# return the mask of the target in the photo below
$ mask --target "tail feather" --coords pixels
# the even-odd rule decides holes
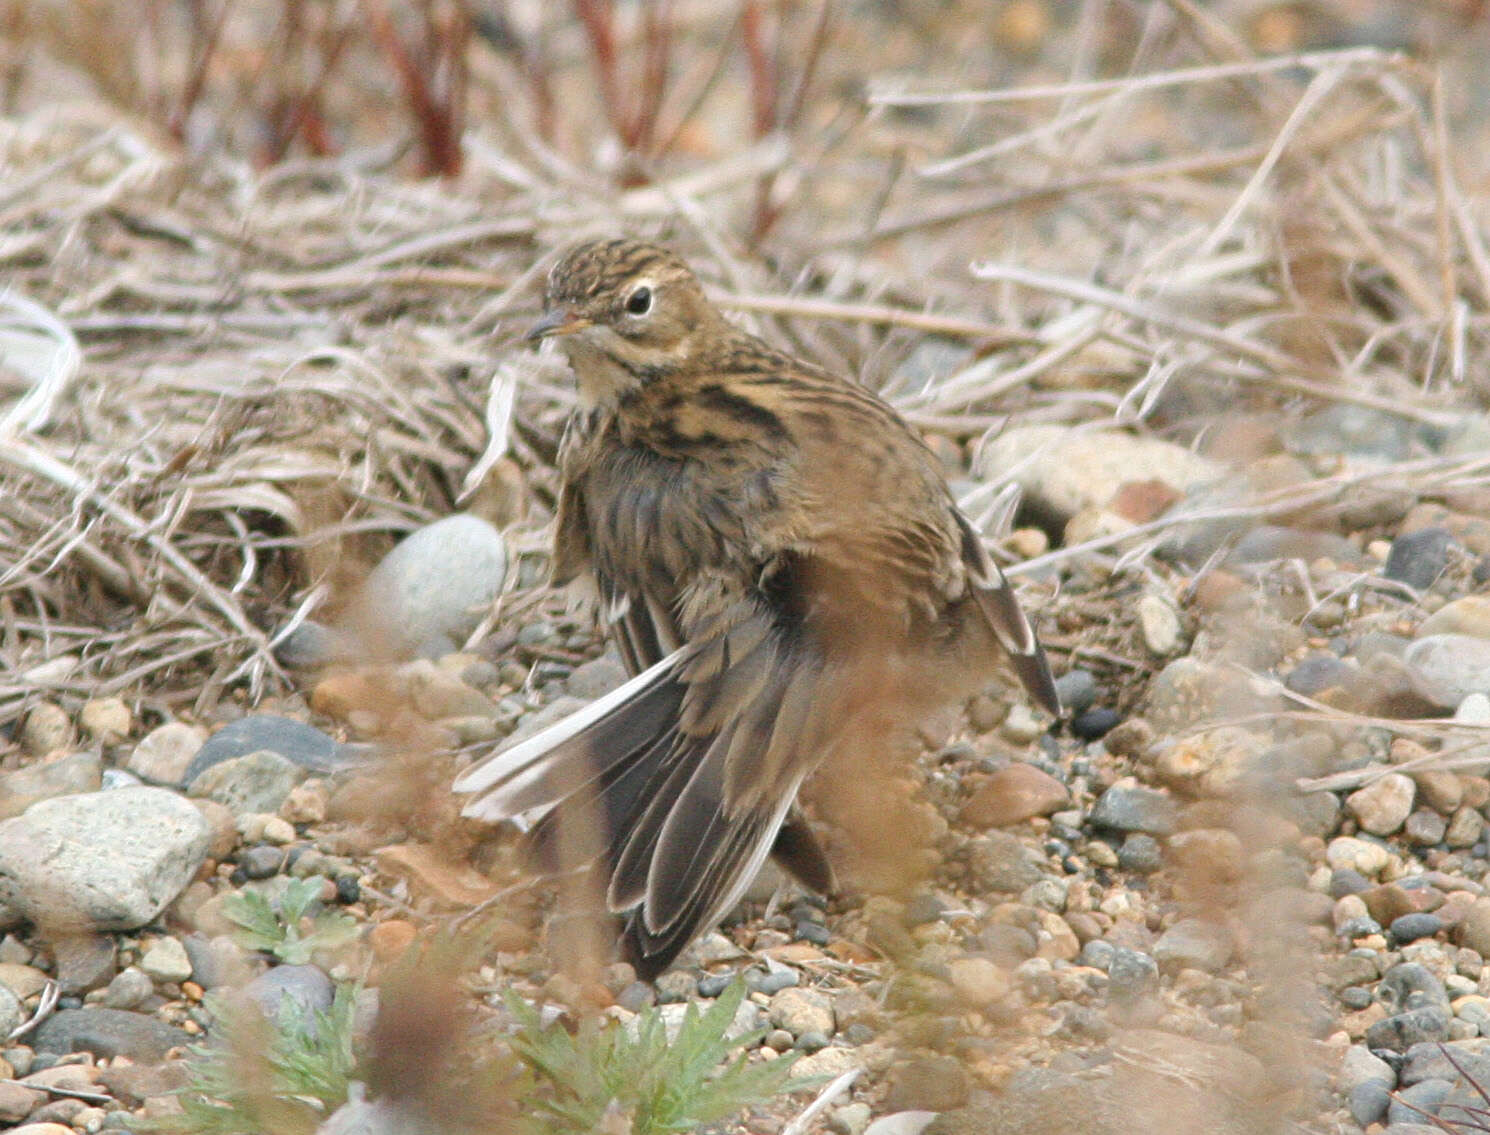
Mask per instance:
[[[982,612],[992,633],[1010,660],[1011,666],[1030,695],[1045,710],[1055,716],[1061,716],[1062,708],[1045,653],[1007,578],[990,557],[970,522],[958,511],[956,516],[962,535],[963,560],[967,568],[972,595]]]
[[[463,793],[480,793],[463,808],[464,815],[489,821],[512,819],[532,809],[552,805],[602,775],[607,768],[650,742],[677,717],[686,690],[675,677],[676,652],[558,723],[464,771],[454,782],[454,790]]]

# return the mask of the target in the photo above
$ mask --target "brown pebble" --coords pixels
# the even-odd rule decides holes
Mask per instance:
[[[1069,802],[1069,792],[1060,781],[1030,764],[1016,763],[989,776],[962,807],[960,814],[962,822],[978,828],[1001,827],[1057,811]]]

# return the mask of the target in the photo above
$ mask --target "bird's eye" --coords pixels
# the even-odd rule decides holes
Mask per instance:
[[[652,306],[652,292],[649,287],[641,286],[632,292],[626,299],[625,306],[627,312],[638,316],[647,314]]]

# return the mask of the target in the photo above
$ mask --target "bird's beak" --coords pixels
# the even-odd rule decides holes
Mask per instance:
[[[526,333],[525,339],[529,342],[536,342],[552,336],[570,334],[591,326],[591,321],[563,308],[557,308],[545,312],[541,318]]]

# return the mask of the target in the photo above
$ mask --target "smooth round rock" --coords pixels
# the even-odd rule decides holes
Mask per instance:
[[[444,637],[457,645],[473,631],[501,590],[507,572],[507,549],[501,533],[487,521],[469,514],[453,514],[409,534],[371,572],[364,588],[370,612],[391,640],[385,645],[408,652],[431,640]]]
[[[1055,679],[1055,685],[1062,705],[1071,715],[1079,715],[1094,705],[1098,695],[1098,689],[1095,677],[1090,671],[1080,668],[1075,668]]]
[[[1434,704],[1451,710],[1473,694],[1490,694],[1490,639],[1458,634],[1439,634],[1419,638],[1405,651],[1404,660],[1411,685],[1416,692]]]
[[[243,995],[258,1006],[268,1020],[278,1023],[286,1000],[296,1005],[305,1019],[310,1020],[313,1012],[331,1008],[335,992],[334,984],[324,971],[313,965],[281,965],[262,973],[243,988]]]
[[[168,722],[152,730],[137,744],[126,762],[126,769],[145,781],[154,784],[174,787],[181,784],[188,768],[207,739],[207,731],[195,725],[182,722]]]

